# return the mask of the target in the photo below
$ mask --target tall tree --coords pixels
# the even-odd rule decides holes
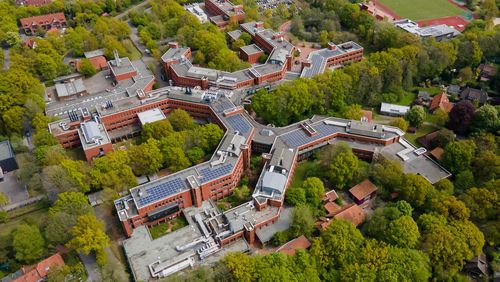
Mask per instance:
[[[177,109],[173,111],[172,111],[168,117],[168,120],[172,126],[175,131],[180,131],[188,129],[192,129],[195,125],[194,121],[193,120],[189,114],[185,111],[181,109]]]
[[[442,158],[442,162],[451,172],[456,174],[465,170],[469,169],[473,158],[475,153],[476,146],[472,141],[468,140],[469,141],[457,141],[451,142],[445,147]]]
[[[418,105],[416,105],[411,108],[406,114],[405,119],[409,122],[411,126],[420,127],[422,124],[425,118],[425,111],[423,107]]]
[[[22,262],[27,264],[32,263],[40,259],[44,255],[45,251],[45,242],[37,226],[29,225],[25,224],[21,224],[13,231],[12,236],[12,244],[15,254],[16,259]]]
[[[68,242],[68,246],[75,249],[76,251],[84,254],[88,254],[91,252],[102,252],[109,244],[109,238],[104,231],[104,223],[91,214],[79,216],[75,226],[71,230],[71,234],[73,238]]]
[[[467,100],[465,100],[457,103],[452,109],[449,114],[449,119],[446,125],[447,127],[457,133],[462,134],[466,133],[471,122],[473,118],[475,109],[471,102]]]

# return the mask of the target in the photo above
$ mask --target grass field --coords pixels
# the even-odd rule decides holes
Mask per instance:
[[[412,20],[417,21],[433,19],[445,17],[456,16],[462,15],[465,12],[461,9],[448,2],[448,0],[378,0],[378,2],[382,4],[396,14],[402,18],[408,18]]]

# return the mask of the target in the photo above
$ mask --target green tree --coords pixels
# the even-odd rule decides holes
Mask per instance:
[[[13,231],[12,236],[12,246],[15,252],[15,256],[17,260],[27,264],[32,263],[40,259],[44,255],[45,251],[45,242],[37,226],[34,226],[25,224],[21,224]]]
[[[306,201],[313,207],[319,207],[320,205],[325,192],[325,190],[323,182],[319,178],[315,177],[309,177],[303,181],[302,187],[305,191]]]
[[[454,187],[453,183],[449,180],[445,178],[446,179],[441,179],[441,180],[434,184],[435,189],[440,192],[446,195],[452,195],[454,191]]]
[[[500,129],[500,120],[497,109],[493,106],[487,104],[482,106],[475,111],[474,116],[472,120],[470,130],[474,132],[479,132],[484,131],[488,132],[495,133]]]
[[[436,124],[442,127],[448,122],[448,113],[440,108],[438,108],[433,114],[435,118],[436,122]]]
[[[482,2],[481,7],[481,14],[484,19],[488,20],[493,18],[497,16],[499,13],[498,3],[496,1],[492,0],[486,0]]]
[[[75,249],[78,252],[85,254],[89,254],[90,252],[94,252],[98,253],[103,251],[105,247],[109,246],[109,239],[104,230],[104,223],[91,214],[79,216],[75,226],[71,230],[72,239],[68,242],[68,246]]]
[[[305,204],[306,202],[306,191],[303,189],[299,187],[291,187],[286,190],[285,200],[288,205],[294,205]]]
[[[193,147],[186,152],[186,155],[189,160],[192,164],[196,164],[201,162],[201,161],[205,155],[205,153],[201,148],[197,147]]]
[[[163,157],[159,148],[159,141],[152,138],[138,146],[134,146],[129,150],[130,162],[130,166],[136,175],[148,175],[158,171],[161,167],[163,162]]]
[[[356,120],[360,120],[363,115],[362,111],[361,110],[361,106],[356,104],[353,104],[346,106],[343,114],[343,117],[347,119]]]
[[[309,236],[311,235],[314,228],[314,219],[313,215],[309,206],[305,205],[298,205],[293,209],[292,219],[291,232],[295,238],[302,235]]]
[[[132,169],[128,165],[130,162],[130,158],[127,151],[123,150],[119,150],[108,154],[106,156],[96,159],[91,173],[93,186],[97,188],[108,188],[120,192],[136,186],[137,184],[137,179],[133,173]]]
[[[409,122],[411,126],[420,127],[422,124],[425,118],[425,111],[423,107],[418,105],[414,106],[406,113],[405,118]]]
[[[472,187],[475,185],[475,181],[473,173],[469,170],[465,170],[457,174],[455,178],[454,185],[457,191],[459,192],[463,192]]]
[[[359,161],[350,148],[347,144],[343,143],[338,144],[329,146],[321,152],[321,157],[323,165],[326,166],[326,174],[331,181],[339,188],[343,188],[347,186],[353,178],[356,171],[359,165]]]
[[[482,151],[473,159],[472,164],[472,170],[474,174],[475,178],[478,183],[483,183],[487,182],[491,180],[498,179],[500,176],[500,156],[495,153],[496,152],[490,151]]]
[[[404,174],[402,166],[397,160],[393,160],[382,156],[377,158],[377,159],[374,163],[370,173],[371,177],[379,188],[382,188],[380,192],[383,197],[388,198],[390,194],[394,192],[399,191],[402,185],[404,177]]]
[[[6,33],[6,36],[5,40],[7,44],[11,47],[15,46],[21,43],[22,41],[20,36],[18,32],[17,32],[10,31]]]
[[[68,177],[72,179],[77,186],[79,191],[83,193],[86,193],[90,191],[91,178],[90,177],[91,169],[87,163],[83,161],[77,161],[66,159],[61,162],[61,166],[66,172]]]
[[[96,74],[97,72],[97,71],[90,61],[90,60],[85,58],[80,60],[80,64],[79,69],[80,67],[80,73],[86,76],[86,77],[90,77]]]
[[[195,122],[187,112],[181,109],[176,109],[172,111],[168,117],[168,120],[172,126],[175,131],[180,131],[194,128],[195,126]]]
[[[92,214],[92,208],[89,203],[87,197],[83,193],[79,192],[65,192],[59,194],[57,200],[54,204],[49,210],[49,214],[54,215],[59,212],[63,212],[69,214],[78,216],[86,214]]]
[[[402,198],[416,208],[419,208],[423,206],[428,198],[434,190],[434,188],[426,179],[419,175],[413,174],[406,174],[404,180],[404,182],[401,188],[401,194]]]
[[[451,220],[466,220],[469,218],[470,214],[469,210],[463,202],[455,198],[454,196],[447,195],[445,196],[440,196],[436,197],[431,200],[431,210]]]
[[[164,150],[162,150],[162,154],[163,152],[165,166],[172,172],[180,171],[181,170],[186,168],[190,166],[191,164],[189,160],[185,155],[184,151],[179,147],[169,147]]]
[[[415,248],[419,242],[420,235],[418,227],[416,223],[411,216],[403,216],[391,222],[390,222],[388,231],[387,232],[387,242],[393,245],[404,248]]]
[[[147,141],[148,139],[153,138],[159,140],[164,137],[168,136],[173,130],[172,126],[168,120],[162,120],[154,122],[145,124],[142,129],[141,136],[143,141]]]
[[[50,243],[54,245],[59,244],[59,243],[64,244],[68,242],[71,238],[70,230],[76,223],[77,216],[72,215],[65,212],[56,212],[58,213],[51,214],[48,218],[44,233],[46,240]]]
[[[451,172],[455,174],[470,168],[471,162],[474,156],[475,151],[476,147],[472,141],[456,141],[448,143],[444,149],[442,158],[442,162],[444,166],[448,168]]]
[[[3,113],[2,117],[4,124],[5,127],[9,133],[21,133],[22,129],[23,121],[24,110],[23,108],[18,106],[14,106]]]
[[[476,220],[482,221],[486,219],[491,219],[498,218],[500,207],[498,199],[498,192],[483,188],[477,188],[473,187],[473,188],[468,189],[465,193],[460,196],[460,198],[470,210],[471,217]]]
[[[357,259],[357,256],[364,241],[363,235],[360,232],[352,223],[341,220],[335,220],[329,225],[328,229],[322,232],[320,236],[313,241],[310,252],[312,257],[314,258],[319,269],[338,269],[344,266],[350,265],[355,263]]]
[[[406,132],[408,128],[409,124],[408,123],[405,119],[400,117],[401,118],[397,118],[392,121],[391,121],[390,125],[401,129],[404,132]]]

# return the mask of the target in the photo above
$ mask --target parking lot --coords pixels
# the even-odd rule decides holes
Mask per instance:
[[[262,10],[269,9],[273,9],[277,8],[278,4],[280,4],[281,3],[287,5],[285,6],[289,6],[294,2],[291,0],[259,0],[261,1],[257,1],[256,3],[259,7]]]

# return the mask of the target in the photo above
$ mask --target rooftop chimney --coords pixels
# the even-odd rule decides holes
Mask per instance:
[[[120,66],[121,62],[121,60],[119,56],[118,51],[115,49],[113,52],[114,56],[115,64],[117,67]]]
[[[335,44],[331,42],[329,42],[328,45],[328,49],[331,50],[336,50],[337,47],[336,44]]]

